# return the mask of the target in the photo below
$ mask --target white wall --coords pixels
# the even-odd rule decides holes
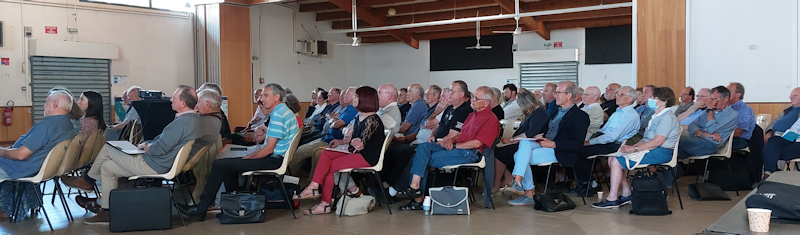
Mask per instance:
[[[296,13],[291,9],[275,4],[264,4],[251,7],[251,45],[252,55],[261,59],[253,61],[253,87],[261,87],[269,83],[276,83],[291,88],[301,102],[310,102],[309,92],[318,86],[327,90],[332,86],[356,86],[364,83],[364,47],[336,46],[332,45],[338,43],[349,43],[353,41],[343,35],[323,34],[323,38],[329,41],[329,55],[322,57],[314,57],[299,55],[294,51],[294,41],[300,40],[321,39],[314,28],[315,24],[321,32],[330,30],[331,22],[316,22],[314,13]],[[302,29],[301,24],[307,29],[311,37]],[[262,77],[266,80],[263,84],[258,81]]]
[[[686,84],[695,87],[713,87],[719,85],[725,85],[733,81],[742,83],[746,88],[745,102],[786,102],[791,89],[798,86],[798,2],[794,0],[775,0],[766,2],[754,0],[689,0],[687,4],[687,69]]]
[[[71,3],[68,8],[64,8],[64,1],[40,0],[22,2],[0,1],[0,21],[4,21],[4,46],[0,48],[0,57],[10,59],[11,66],[0,66],[0,101],[14,100],[17,106],[30,106],[30,93],[24,94],[20,89],[29,83],[29,66],[25,61],[28,56],[26,39],[23,35],[23,26],[32,26],[33,32],[32,39],[105,43],[112,43],[119,46],[119,59],[112,61],[111,69],[112,75],[128,75],[128,85],[111,86],[113,95],[118,96],[130,85],[138,85],[148,89],[162,90],[169,95],[177,85],[184,84],[193,85],[194,54],[193,47],[192,24],[188,14],[182,13],[114,6],[102,4],[79,2],[76,9]],[[58,34],[45,34],[44,26],[58,26]],[[67,27],[79,29],[79,33],[71,34],[67,32]]]

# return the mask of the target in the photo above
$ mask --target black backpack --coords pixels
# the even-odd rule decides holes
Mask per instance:
[[[659,172],[642,171],[635,174],[631,184],[632,188],[632,205],[633,209],[629,212],[632,214],[641,215],[667,215],[672,213],[668,207],[666,199],[666,188],[663,182],[663,178]],[[677,188],[677,185],[672,186]]]

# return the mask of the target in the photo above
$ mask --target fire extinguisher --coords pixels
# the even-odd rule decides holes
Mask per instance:
[[[4,110],[4,121],[3,125],[6,126],[11,126],[12,122],[12,113],[14,106],[14,102],[11,100],[9,100],[5,109]]]

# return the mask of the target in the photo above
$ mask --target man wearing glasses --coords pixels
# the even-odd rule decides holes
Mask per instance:
[[[681,138],[679,143],[678,152],[679,159],[684,159],[693,156],[698,156],[712,154],[727,141],[736,128],[738,120],[738,113],[728,105],[730,97],[730,92],[725,86],[719,86],[712,89],[711,96],[707,104],[707,109],[694,121],[688,127],[688,133],[692,136],[687,138]]]
[[[710,89],[706,88],[702,88],[697,92],[696,96],[696,100],[691,107],[679,115],[677,117],[680,125],[684,126],[684,130],[688,130],[688,125],[695,121],[700,115],[705,112],[707,105],[708,99],[710,96]]]
[[[417,210],[421,208],[425,178],[429,167],[439,168],[444,166],[478,162],[480,158],[480,154],[486,147],[491,147],[500,132],[499,121],[490,108],[491,101],[496,98],[491,88],[484,86],[478,88],[472,97],[470,104],[475,111],[468,115],[463,124],[457,127],[460,131],[450,129],[447,136],[437,139],[430,137],[429,142],[418,144],[416,155],[413,160],[410,172],[413,175],[408,189],[397,193],[396,197],[413,199],[411,203],[401,208],[401,210]],[[458,103],[452,98],[460,98],[467,90],[467,85],[462,81],[456,81],[451,86],[451,102]]]

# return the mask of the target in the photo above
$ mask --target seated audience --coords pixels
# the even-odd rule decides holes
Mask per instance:
[[[301,109],[300,101],[292,94],[288,94],[287,92],[287,95],[284,103],[285,103],[290,110],[294,113],[297,119],[298,123],[298,127],[302,129],[303,127],[303,118],[298,114]]]
[[[549,84],[546,84],[542,92],[542,99],[544,100],[544,104],[549,114],[556,112],[557,106],[555,98],[556,96],[555,92],[557,88],[557,85],[552,83],[547,83]]]
[[[57,90],[49,93],[44,106],[44,116],[43,120],[33,126],[27,133],[23,135],[10,147],[0,147],[0,181],[34,176],[38,173],[48,153],[59,143],[73,138],[73,126],[69,116],[70,111],[74,102],[72,96],[64,90]],[[0,218],[7,218],[11,212],[14,205],[13,201],[15,197],[2,197],[0,200]],[[27,202],[34,202],[37,206],[39,201],[34,194],[27,194],[21,199]],[[23,208],[30,208],[33,206],[25,206],[30,203],[22,203]],[[28,210],[23,210],[23,213]]]
[[[629,139],[629,143],[637,143],[641,139],[648,124],[653,114],[655,114],[655,110],[649,107],[650,105],[646,102],[650,102],[653,98],[653,89],[656,87],[652,85],[646,85],[643,89],[642,93],[637,100],[643,100],[645,105],[634,108],[639,116],[640,120],[639,128],[638,132],[634,136]]]
[[[671,161],[676,141],[680,135],[680,129],[676,118],[672,112],[668,107],[672,106],[675,102],[674,92],[669,87],[660,87],[654,89],[653,94],[654,99],[649,99],[647,106],[656,111],[647,125],[645,133],[642,140],[632,146],[624,146],[619,150],[624,153],[631,153],[648,150],[648,151],[639,162],[630,161],[623,157],[612,157],[608,158],[608,162],[610,169],[610,190],[607,197],[601,202],[592,204],[592,207],[599,208],[616,208],[631,203],[631,187],[628,185],[626,176],[623,172],[623,168],[630,169],[639,164],[663,164]],[[621,197],[617,194],[621,186],[622,192]]]
[[[390,84],[385,84],[379,87],[378,95],[379,109],[377,112],[384,126],[387,130],[391,130],[391,134],[393,135],[403,128],[401,126],[402,120],[402,116],[396,102],[397,98],[397,88]]]
[[[520,106],[516,101],[518,93],[516,85],[510,83],[503,86],[503,101],[500,106],[503,108],[505,119],[512,120],[519,120],[523,119],[523,115]]]
[[[313,155],[313,151],[319,148],[328,146],[332,140],[344,138],[342,131],[357,115],[358,112],[352,104],[352,102],[355,96],[356,87],[351,87],[342,92],[341,107],[344,107],[339,114],[334,113],[329,118],[330,127],[323,137],[302,145],[298,148],[289,164],[289,168],[291,172],[296,173],[300,170],[305,161]]]
[[[220,108],[219,113],[220,113],[222,118],[221,121],[220,134],[225,138],[232,136],[231,130],[229,124],[226,114]],[[217,92],[221,98],[223,96],[223,92],[220,86],[214,83],[203,83],[197,90],[198,92],[204,90],[209,89]]]
[[[405,114],[402,115],[403,123],[397,132],[405,135],[409,135],[416,134],[420,129],[422,121],[427,117],[426,115],[431,107],[424,100],[425,91],[421,85],[417,84],[412,84],[408,89],[406,96],[409,103],[413,103]],[[401,108],[400,112],[404,112]]]
[[[412,198],[413,200],[401,210],[420,210],[423,197],[424,181],[430,167],[438,168],[449,165],[472,163],[481,160],[479,154],[487,148],[492,146],[499,135],[500,130],[499,121],[490,109],[490,104],[495,98],[491,88],[483,86],[478,88],[471,98],[471,106],[475,111],[469,114],[460,131],[450,130],[448,135],[434,142],[432,136],[427,143],[422,143],[417,146],[417,153],[413,160],[411,169],[412,179],[408,189],[397,193],[397,197],[404,198]],[[456,94],[466,93],[468,89],[466,83],[460,80],[454,82],[451,87],[451,98]]]
[[[580,87],[577,87],[577,95],[575,101],[576,108],[577,107],[581,109],[584,107],[583,99],[584,89]]]
[[[125,104],[129,106],[126,116],[122,122],[110,127],[114,130],[122,130],[127,124],[131,123],[136,120],[139,120],[139,116],[137,111],[131,104],[131,102],[141,100],[141,97],[139,96],[139,92],[141,89],[141,87],[136,86],[132,86],[126,90],[123,94],[126,94],[123,100]]]
[[[223,183],[228,192],[236,191],[239,187],[238,179],[242,172],[257,170],[267,170],[279,168],[283,161],[283,157],[296,134],[300,131],[298,127],[296,115],[282,102],[286,97],[285,90],[278,84],[271,83],[266,85],[263,89],[260,101],[264,102],[264,107],[271,110],[266,134],[267,138],[261,148],[241,158],[218,159],[213,162],[207,185],[204,189],[199,201],[195,206],[180,208],[184,214],[197,221],[204,220],[208,209],[214,201],[217,193]]]
[[[316,116],[312,116],[314,128],[308,132],[304,132],[299,144],[303,145],[307,143],[320,138],[325,135],[330,127],[330,123],[338,118],[338,117],[347,107],[347,105],[340,105],[340,98],[343,92],[337,87],[332,87],[328,96],[328,106]]]
[[[695,90],[691,86],[687,86],[684,90],[682,90],[679,97],[680,97],[680,102],[678,107],[676,110],[675,114],[676,116],[681,114],[687,111],[694,104],[695,94]]]
[[[383,144],[386,137],[381,119],[376,113],[378,109],[378,93],[374,88],[367,86],[357,88],[353,104],[359,112],[358,119],[354,121],[352,135],[340,140],[333,140],[330,146],[346,145],[348,153],[324,150],[316,167],[312,182],[298,195],[293,199],[313,199],[321,196],[321,202],[303,213],[309,215],[330,213],[333,191],[335,185],[334,174],[341,169],[373,166],[378,163]],[[354,184],[349,184],[348,194],[355,195],[360,195],[359,188]],[[319,187],[323,187],[320,193]]]
[[[406,116],[412,105],[409,101],[407,96],[408,90],[407,88],[402,88],[399,90],[398,97],[398,105],[401,112],[402,118],[404,122],[406,117]]]
[[[106,125],[103,116],[103,106],[102,95],[93,91],[86,91],[81,94],[80,98],[77,102],[81,110],[83,110],[85,114],[80,120],[81,126],[81,133],[85,135],[82,145],[84,145],[90,136],[96,131],[101,130],[101,131],[106,129]]]
[[[603,110],[600,106],[599,99],[601,93],[598,87],[594,86],[591,86],[586,88],[583,94],[583,104],[584,106],[580,109],[588,114],[590,120],[590,124],[587,130],[586,136],[585,140],[589,140],[595,132],[596,133],[600,129],[603,124],[604,120],[603,118],[604,114]]]
[[[221,110],[222,98],[215,90],[207,89],[201,90],[197,93],[198,101],[195,109],[200,116],[197,120],[200,129],[196,130],[198,136],[193,145],[189,155],[190,159],[194,157],[197,152],[204,147],[215,144],[221,135],[218,131],[222,125],[223,114]],[[195,175],[196,183],[192,195],[195,200],[199,200],[201,193],[205,187],[208,175],[210,171],[211,165],[215,159],[208,158],[200,161],[192,170],[194,177]],[[204,158],[211,155],[203,155]]]
[[[783,138],[782,135],[788,131],[800,133],[800,124],[798,116],[800,116],[800,88],[794,88],[789,96],[791,103],[791,107],[784,109],[778,116],[778,118],[773,121],[767,129],[765,137],[766,143],[762,151],[764,172],[762,176],[762,182],[774,172],[778,170],[778,161],[783,160],[788,161],[800,157],[797,153],[800,152],[800,144],[795,139],[794,141]]]
[[[494,97],[495,97],[495,99],[491,101],[490,106],[492,113],[494,113],[496,117],[500,120],[504,119],[505,113],[504,115],[504,111],[500,105],[502,102],[503,93],[497,88],[492,87],[491,89]]]
[[[701,88],[696,95],[696,101],[685,111],[677,116],[677,118],[681,125],[685,127],[683,128],[688,131],[688,125],[695,121],[700,115],[705,112],[707,105],[708,99],[710,96],[710,89],[706,88]]]
[[[735,151],[741,149],[748,147],[748,142],[752,136],[756,123],[754,112],[748,105],[743,102],[744,94],[745,90],[742,84],[737,82],[731,82],[727,88],[729,89],[731,95],[729,103],[732,109],[738,112],[738,118],[735,130],[733,134],[734,137],[732,147]]]
[[[617,108],[615,98],[616,100],[615,93],[616,95],[618,90],[621,86],[617,83],[610,83],[605,89],[604,97],[606,101],[600,104],[602,109],[603,107],[605,119],[609,117],[615,112]]]
[[[112,190],[117,188],[117,178],[139,175],[150,175],[166,173],[171,168],[179,150],[189,141],[199,138],[199,117],[194,109],[197,103],[197,96],[193,88],[181,85],[173,94],[171,100],[173,110],[177,112],[175,119],[164,128],[163,132],[152,140],[138,145],[139,149],[144,150],[145,154],[129,155],[107,145],[102,148],[87,175],[96,180],[101,180],[102,196],[102,209],[93,217],[86,219],[83,223],[95,225],[107,225],[109,220],[109,194]],[[81,177],[63,177],[62,182],[69,187],[91,191],[93,186]],[[87,201],[93,199],[77,196],[76,201]],[[79,204],[87,205],[85,203],[79,202]]]
[[[692,156],[701,156],[716,153],[719,148],[728,141],[728,139],[735,129],[738,121],[738,113],[732,108],[728,104],[730,97],[730,93],[728,89],[722,86],[719,86],[712,89],[711,95],[707,105],[709,108],[688,126],[688,133],[692,136],[686,136],[680,139],[679,150],[678,155],[681,160]]]
[[[305,124],[308,125],[313,128],[314,118],[315,117],[316,117],[326,109],[328,105],[327,101],[328,99],[328,92],[322,89],[320,89],[316,94],[316,96],[314,102],[315,103],[313,113],[311,112],[307,112],[307,116],[305,120]]]
[[[525,121],[520,123],[520,127],[514,133],[512,138],[501,138],[501,144],[506,145],[501,147],[498,146],[495,151],[495,175],[492,193],[499,192],[500,188],[511,184],[513,180],[510,170],[513,170],[515,166],[513,156],[519,147],[519,138],[531,138],[541,133],[545,133],[549,117],[542,103],[530,92],[526,91],[518,94],[516,101],[521,109]],[[513,125],[513,122],[510,122],[506,125]]]
[[[247,127],[246,128],[247,130],[251,130],[256,128],[259,126],[264,125],[265,122],[267,118],[264,114],[261,109],[261,106],[259,105],[256,110],[253,117],[251,119],[248,123]],[[262,88],[259,88],[254,91],[253,96],[253,103],[258,104],[262,92]]]
[[[508,201],[509,205],[516,206],[533,204],[534,182],[530,166],[550,162],[556,162],[565,167],[573,167],[578,157],[578,153],[583,145],[587,129],[590,121],[586,113],[575,107],[574,102],[577,92],[577,86],[572,82],[562,82],[557,86],[555,99],[558,107],[554,113],[549,113],[550,117],[546,132],[533,136],[537,141],[525,140],[520,141],[519,149],[514,156],[515,167],[512,174],[515,178],[511,186],[505,189],[511,193],[521,195],[516,199]]]
[[[585,195],[585,191],[588,187],[592,161],[585,158],[590,156],[602,154],[608,154],[616,152],[624,142],[636,134],[639,129],[640,121],[638,113],[634,110],[633,105],[636,100],[636,91],[631,87],[625,86],[618,89],[616,96],[617,108],[603,127],[588,140],[583,143],[583,148],[579,151],[579,155],[575,165],[575,173],[578,183],[577,193],[584,192],[579,195]],[[593,184],[588,194],[594,194],[597,190],[596,186]]]
[[[323,105],[325,103],[320,104],[319,102],[318,104],[317,98],[320,92],[325,90],[319,87],[311,91],[311,103],[307,108],[306,113],[304,119],[308,119],[316,112],[317,108]]]

